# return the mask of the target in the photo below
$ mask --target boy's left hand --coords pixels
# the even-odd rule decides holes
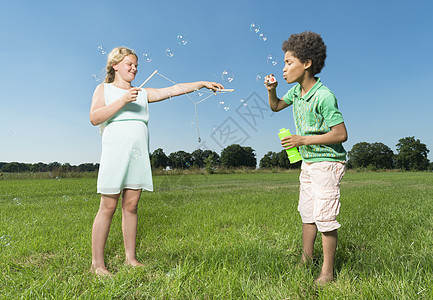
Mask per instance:
[[[299,146],[304,145],[304,137],[299,135],[292,135],[282,139],[281,142],[282,146],[286,149],[288,149]]]

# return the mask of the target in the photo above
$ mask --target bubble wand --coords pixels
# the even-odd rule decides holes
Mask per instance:
[[[157,72],[157,70],[156,70],[138,87],[141,89]]]

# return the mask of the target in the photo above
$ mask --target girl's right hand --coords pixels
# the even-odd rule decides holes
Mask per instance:
[[[141,89],[137,87],[133,87],[129,89],[121,98],[125,104],[133,102],[137,100],[138,94],[138,93]]]

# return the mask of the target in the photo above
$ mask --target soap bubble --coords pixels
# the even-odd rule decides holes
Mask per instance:
[[[177,37],[178,44],[182,46],[185,46],[188,42],[187,37],[183,34],[179,34]]]
[[[197,90],[196,89],[195,94],[198,98],[202,98],[203,94],[204,93],[199,90]]]
[[[61,181],[61,177],[57,176],[55,179],[59,182]]]
[[[220,100],[218,104],[218,107],[220,111],[224,111],[225,112],[229,110],[230,109],[230,105],[227,101],[221,100]]]
[[[214,126],[212,129],[212,135],[220,135],[221,131],[220,133],[219,126]]]
[[[101,55],[105,55],[107,53],[105,47],[101,45],[99,45],[98,48],[98,53],[103,54]]]
[[[259,34],[259,39],[263,41],[264,42],[267,40],[267,36],[262,33]]]
[[[100,82],[101,81],[100,77],[96,74],[93,74],[91,75],[93,79],[97,82]]]
[[[223,71],[222,76],[221,76],[224,81],[228,82],[232,82],[234,78],[234,75],[232,71],[228,69],[227,69]]]
[[[166,55],[171,58],[171,57],[175,56],[174,55],[173,51],[169,48],[168,47],[165,51]]]
[[[256,81],[261,84],[263,84],[266,76],[266,74],[267,73],[261,72],[259,73],[258,73],[256,77]]]
[[[189,168],[191,164],[189,163],[191,162],[186,162],[185,165],[188,169]]]
[[[140,149],[135,147],[131,150],[130,158],[131,157],[133,159],[138,160],[140,158],[142,154]]]
[[[22,203],[22,199],[18,197],[17,197],[13,199],[13,201],[15,204],[16,205],[21,205]]]
[[[69,196],[63,195],[62,199],[67,202],[68,201],[72,200],[71,199]]]
[[[5,247],[9,246],[11,243],[11,237],[8,235],[4,235],[0,237],[0,246]]]
[[[143,53],[143,60],[147,63],[151,62],[152,60],[149,53]]]
[[[277,61],[274,57],[273,55],[268,55],[267,59],[267,63],[272,64],[273,66],[277,65]]]
[[[257,34],[260,30],[260,28],[259,24],[253,23],[251,23],[250,27],[250,31]]]
[[[245,107],[247,106],[247,100],[243,99],[240,99],[240,103]]]

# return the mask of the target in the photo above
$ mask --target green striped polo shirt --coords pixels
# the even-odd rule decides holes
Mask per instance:
[[[296,126],[297,134],[302,136],[317,135],[324,134],[330,131],[330,128],[344,122],[342,115],[338,108],[337,100],[333,93],[325,86],[321,83],[320,78],[316,78],[317,83],[301,98],[301,87],[299,83],[290,89],[282,98],[288,105],[293,105],[293,114]],[[304,162],[333,161],[342,161],[346,160],[346,152],[342,144],[334,144],[330,145],[305,145],[298,147],[300,153]]]

